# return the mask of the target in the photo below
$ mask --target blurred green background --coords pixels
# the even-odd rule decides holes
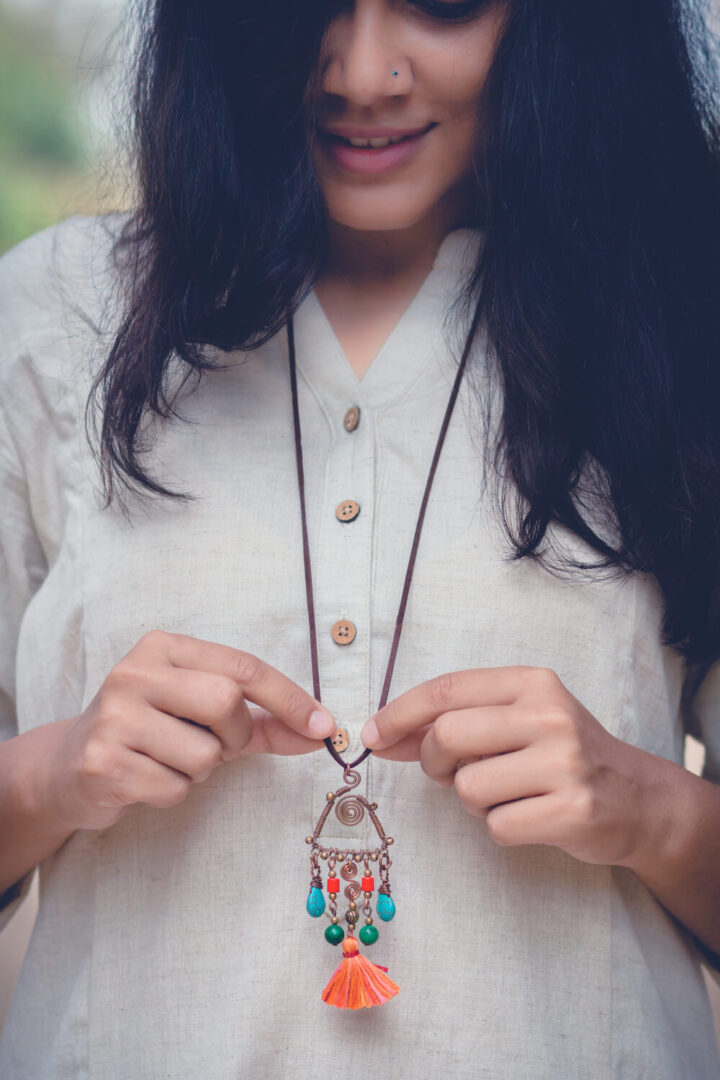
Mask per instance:
[[[117,32],[124,14],[124,4],[117,0],[0,0],[0,254],[31,234],[74,213],[88,213],[121,208],[125,201],[114,180],[107,178],[114,162],[110,93],[112,79],[119,74]]]

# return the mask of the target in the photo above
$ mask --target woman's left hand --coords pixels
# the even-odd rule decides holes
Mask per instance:
[[[552,669],[523,666],[459,670],[426,681],[387,703],[368,723],[361,736],[377,756],[399,760],[419,760],[425,773],[440,785],[455,786],[463,806],[472,815],[485,817],[490,836],[501,845],[536,843],[554,845],[587,863],[630,865],[649,843],[654,821],[646,794],[657,787],[659,758],[611,735],[599,721],[569,692]],[[374,743],[370,731],[373,720],[378,731]]]

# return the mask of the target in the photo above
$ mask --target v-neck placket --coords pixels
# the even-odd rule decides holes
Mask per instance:
[[[338,748],[345,760],[351,761],[363,752],[359,731],[378,706],[372,681],[373,555],[377,539],[377,489],[382,466],[378,426],[386,413],[408,398],[425,399],[436,391],[448,394],[456,368],[445,341],[443,321],[448,305],[458,291],[476,256],[482,230],[463,228],[445,235],[430,271],[361,379],[356,375],[313,289],[293,316],[300,398],[309,389],[329,427],[324,462],[314,461],[315,486],[305,494],[310,505],[309,526],[321,699],[336,719],[344,738]],[[326,804],[327,792],[342,783],[341,769],[326,752],[312,756],[312,820],[316,822]],[[373,847],[377,841],[369,816],[356,826],[344,825],[331,813],[322,834],[327,846]],[[360,767],[362,779],[357,791],[372,799],[373,756]],[[318,452],[309,439],[302,440],[305,457]],[[359,422],[353,426],[345,421],[359,409]]]

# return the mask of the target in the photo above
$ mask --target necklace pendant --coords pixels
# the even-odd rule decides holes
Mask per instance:
[[[322,994],[323,1001],[341,1008],[360,1008],[383,1004],[399,992],[399,987],[386,975],[387,969],[370,961],[359,952],[358,938],[366,947],[374,944],[380,935],[372,917],[372,899],[376,889],[371,863],[376,863],[380,884],[377,890],[376,915],[384,922],[390,921],[395,916],[395,904],[391,894],[389,871],[392,861],[389,850],[394,838],[387,836],[376,812],[377,804],[369,802],[362,794],[350,794],[361,781],[360,773],[346,766],[343,773],[344,785],[327,796],[327,803],[318,820],[313,833],[305,839],[310,846],[310,887],[306,905],[308,913],[315,919],[326,913],[321,860],[327,862],[328,925],[325,930],[325,938],[332,945],[342,944],[343,958]],[[332,810],[341,823],[350,826],[360,824],[367,811],[378,833],[378,844],[374,849],[323,847],[319,837]],[[339,920],[338,906],[341,888],[348,905],[343,917],[347,925],[347,935]],[[359,903],[365,920],[356,939],[355,930],[360,918]]]

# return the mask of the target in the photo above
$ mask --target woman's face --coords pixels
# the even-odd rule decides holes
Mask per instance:
[[[331,219],[356,230],[381,230],[409,228],[442,206],[462,203],[470,189],[473,151],[480,137],[479,100],[500,34],[506,0],[357,0],[340,3],[323,41],[315,81],[310,93],[316,112],[316,129],[309,133],[315,170]],[[415,133],[388,148],[352,147],[346,138],[394,136]]]

